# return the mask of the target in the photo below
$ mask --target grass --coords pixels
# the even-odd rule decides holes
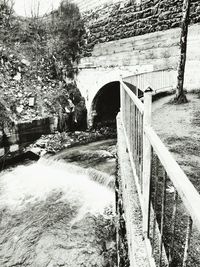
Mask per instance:
[[[200,154],[200,146],[197,145],[200,143],[200,138],[196,138],[192,137],[191,138],[187,137],[170,137],[166,139],[166,143],[167,142],[169,146],[169,150],[174,153],[176,153],[182,155],[190,155],[199,156]]]
[[[192,92],[192,94],[188,93],[187,96],[189,100],[188,105],[172,105],[172,103],[167,102],[169,98],[159,106],[158,112],[153,115],[156,117],[155,121],[156,128],[163,141],[175,158],[178,163],[184,171],[198,192],[200,193],[200,137],[199,133],[200,121],[200,113],[199,109],[200,101],[200,90]],[[174,248],[174,258],[170,267],[177,267],[182,266],[186,235],[186,228],[188,217],[188,213],[186,210],[180,197],[178,197],[177,204],[177,213],[175,227],[175,233],[172,232],[172,213],[174,205],[173,197],[174,197],[173,189],[172,192],[166,192],[166,208],[164,230],[164,239],[166,252],[169,256],[170,244],[174,235],[175,239]],[[199,255],[200,251],[200,235],[198,230],[193,226],[188,260],[187,265],[189,267],[196,267],[200,266],[200,259]],[[161,171],[160,172],[158,182],[158,194],[156,211],[157,215],[157,220],[160,228],[161,216],[161,202],[163,179]],[[171,181],[167,178],[167,186],[173,186]],[[154,196],[155,188],[152,188],[152,199]],[[153,178],[155,179],[155,173]]]
[[[196,111],[194,114],[194,116],[192,120],[192,124],[198,127],[200,127],[200,111]],[[200,95],[199,93],[199,97],[200,99]]]
[[[174,192],[166,191],[165,208],[163,238],[163,240],[167,257],[169,258],[173,255],[173,260],[172,261],[170,267],[177,267],[182,266],[183,255],[184,255],[185,242],[187,230],[187,226],[188,214],[186,210],[180,197],[177,198],[177,210],[175,224],[175,231],[171,230],[173,225],[172,220],[174,205]],[[164,183],[163,168],[160,162],[156,160],[156,156],[154,154],[153,161],[152,179],[151,192],[151,199],[159,229],[161,229],[161,220],[162,212],[161,214],[162,207],[163,185]],[[200,247],[200,236],[197,230],[194,228],[192,232],[191,239],[190,253],[188,259],[188,266],[196,267],[200,266],[200,260],[198,255],[198,251],[196,248]],[[153,239],[153,227],[152,225],[154,216],[151,212],[151,217],[150,238],[152,245],[154,240],[152,239],[156,240],[155,249],[155,258],[158,265],[159,263],[158,255],[159,249],[158,243],[159,237],[155,235]],[[198,175],[200,175],[200,169],[197,173],[197,168],[195,165],[195,161],[191,163],[192,172],[187,174],[191,180],[191,182],[195,182]],[[168,188],[173,185],[169,178],[167,176],[166,184]],[[200,180],[198,183],[194,183],[200,188]],[[172,241],[174,237],[174,245],[172,250]],[[158,167],[156,170],[156,162],[158,162]],[[164,261],[161,266],[166,266]],[[182,162],[186,165],[187,165],[187,162]],[[155,181],[157,176],[157,182]],[[171,253],[173,250],[173,254]]]

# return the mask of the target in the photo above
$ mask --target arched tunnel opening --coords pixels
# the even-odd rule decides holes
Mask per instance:
[[[115,82],[111,82],[103,86],[99,91],[95,97],[93,101],[93,104],[92,109],[94,114],[93,121],[93,127],[95,128],[99,128],[103,126],[108,126],[116,128],[116,117],[119,111],[120,107],[120,82],[116,81]]]

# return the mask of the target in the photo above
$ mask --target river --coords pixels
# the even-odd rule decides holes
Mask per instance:
[[[64,266],[69,267],[110,267],[116,266],[115,230],[115,225],[114,208],[115,204],[114,187],[116,140],[106,140],[64,150],[53,157],[46,158],[42,158],[37,162],[17,166],[1,173],[0,180],[0,267],[6,267],[17,266],[50,267]]]

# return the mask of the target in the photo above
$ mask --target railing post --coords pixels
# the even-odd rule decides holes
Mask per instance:
[[[122,76],[121,74],[119,79],[120,85],[120,110],[122,117],[123,115],[123,111],[124,113],[123,106],[123,92],[122,83],[123,79],[122,81]]]
[[[143,176],[142,174],[143,180],[142,190],[143,208],[142,206],[143,212],[143,229],[144,237],[148,237],[149,233],[149,226],[150,206],[150,194],[151,164],[151,145],[145,133],[145,126],[150,126],[151,124],[152,103],[152,91],[153,91],[149,86],[144,92],[144,107],[143,128]]]

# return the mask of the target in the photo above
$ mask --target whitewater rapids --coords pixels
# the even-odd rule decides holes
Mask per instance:
[[[115,249],[114,206],[114,193],[110,185],[112,177],[101,174],[91,170],[86,170],[77,166],[54,160],[41,159],[37,162],[26,166],[18,166],[12,170],[1,173],[0,178],[0,267],[20,266],[47,267],[65,266],[75,267],[84,266],[88,267],[93,266],[101,267],[106,266],[115,266]]]

